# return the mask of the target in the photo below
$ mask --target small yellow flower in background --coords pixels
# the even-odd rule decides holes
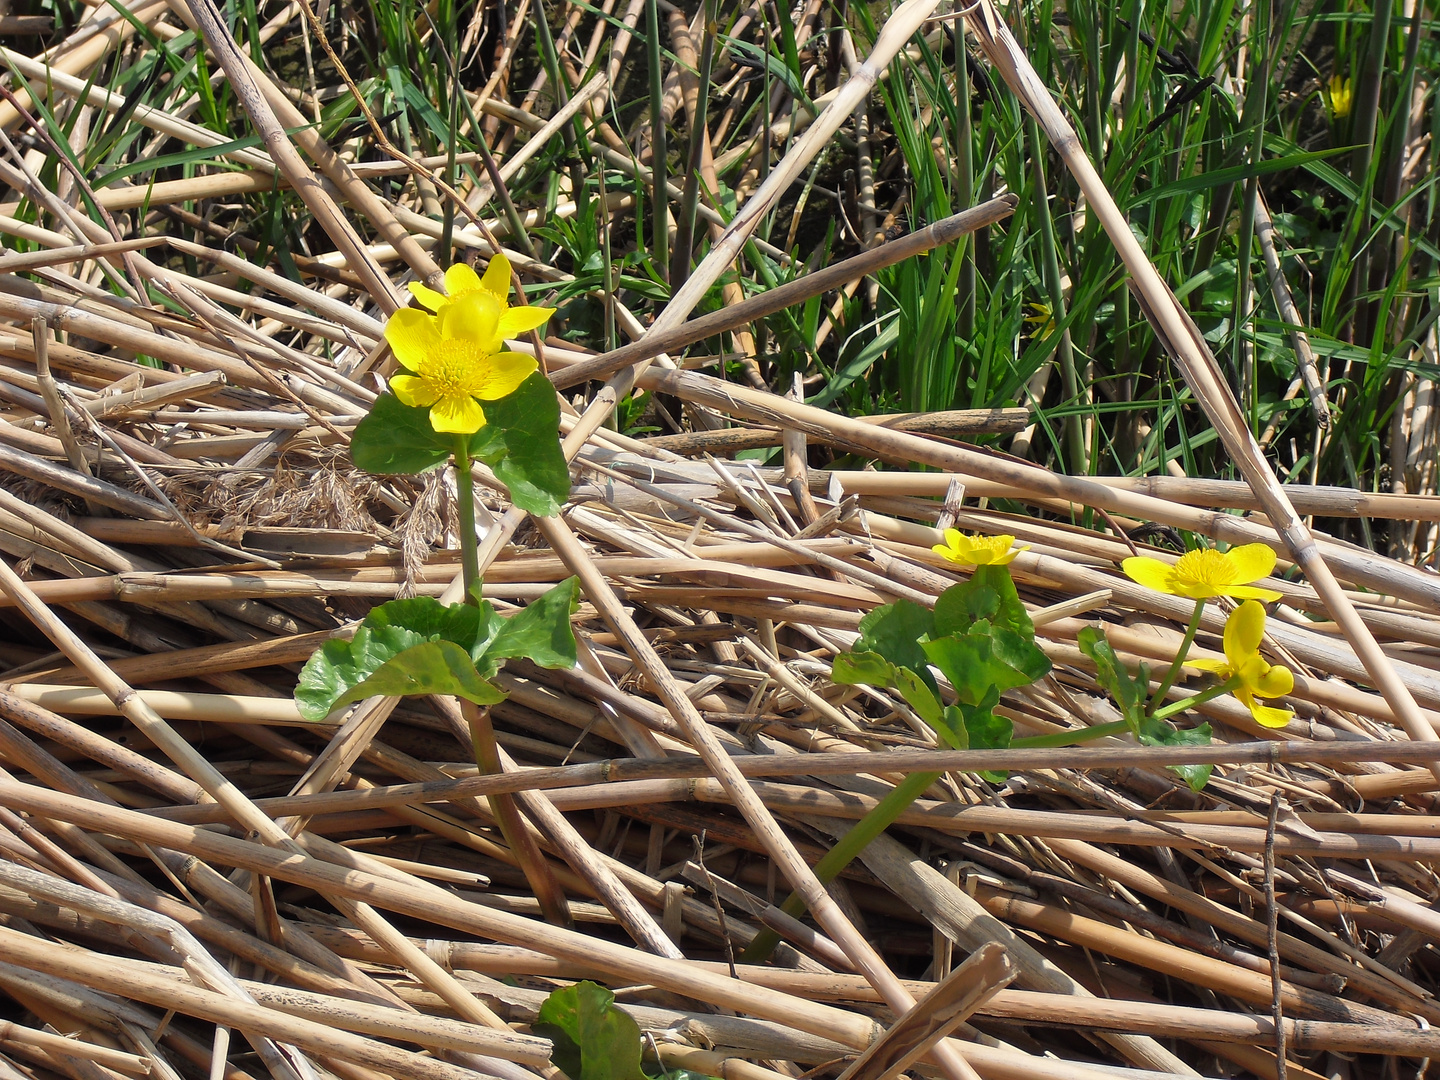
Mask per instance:
[[[429,408],[431,424],[437,432],[472,434],[487,423],[480,402],[508,397],[539,366],[532,357],[502,350],[504,342],[522,322],[527,330],[545,321],[528,316],[541,311],[547,319],[551,309],[530,307],[510,310],[502,298],[484,288],[467,291],[444,303],[435,316],[412,308],[396,311],[386,326],[385,337],[400,364],[414,374],[399,374],[390,379],[390,390],[407,406]],[[508,315],[526,312],[527,319],[507,321]]]
[[[1004,565],[1010,563],[1021,551],[1030,549],[1028,544],[1013,548],[1016,539],[1010,535],[986,536],[966,536],[954,528],[944,530],[945,543],[934,545],[932,550],[951,562],[964,566]]]
[[[1329,80],[1327,93],[1323,96],[1334,120],[1342,120],[1350,114],[1352,105],[1352,81],[1348,78],[1343,78],[1336,73]]]
[[[1050,304],[1044,301],[1028,303],[1025,306],[1029,312],[1022,321],[1030,327],[1029,335],[1034,338],[1042,338],[1050,333],[1055,327],[1055,322]]]
[[[1187,661],[1187,666],[1215,673],[1222,680],[1238,679],[1239,685],[1232,690],[1234,696],[1248,707],[1256,721],[1265,727],[1284,728],[1293,716],[1293,711],[1262,705],[1255,698],[1280,698],[1294,690],[1294,677],[1288,668],[1268,663],[1259,653],[1259,646],[1263,638],[1266,618],[1263,606],[1255,600],[1245,600],[1227,619],[1223,637],[1224,661],[1199,659]]]
[[[1225,554],[1209,548],[1192,551],[1180,557],[1173,566],[1154,558],[1139,556],[1127,558],[1122,563],[1123,572],[1137,583],[1164,593],[1200,600],[1220,596],[1271,601],[1280,599],[1282,593],[1248,584],[1271,575],[1276,562],[1276,555],[1267,545],[1250,544],[1233,548]]]

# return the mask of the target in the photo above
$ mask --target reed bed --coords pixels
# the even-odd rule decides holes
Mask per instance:
[[[1439,944],[1440,577],[1317,528],[1328,522],[1394,523],[1419,544],[1440,524],[1440,496],[1277,482],[1181,306],[1138,250],[1121,249],[1150,314],[1246,479],[1070,476],[1001,452],[1032,433],[1033,410],[1001,407],[842,416],[766,379],[777,316],[802,310],[820,340],[881,270],[1006,222],[1021,200],[1004,192],[889,241],[873,178],[886,150],[868,115],[885,80],[965,28],[926,0],[903,3],[864,41],[827,22],[833,69],[802,85],[766,67],[707,119],[696,71],[733,88],[757,68],[670,4],[565,5],[495,26],[489,81],[454,102],[479,150],[434,154],[372,114],[345,136],[315,122],[354,86],[309,0],[250,9],[243,48],[212,3],[109,0],[45,49],[0,48],[11,74],[0,121],[0,603],[0,1078],[558,1080],[536,1017],[548,992],[584,978],[607,985],[645,1033],[648,1070],[754,1080],[811,1076],[1138,1080],[1162,1075],[1355,1078],[1419,1075],[1440,1051]],[[291,697],[300,664],[385,599],[461,591],[453,476],[375,477],[352,468],[346,442],[392,369],[382,332],[410,280],[438,284],[442,264],[503,251],[535,300],[570,304],[565,332],[525,342],[559,389],[572,492],[559,518],[527,518],[481,465],[484,595],[508,612],[573,574],[582,584],[574,671],[510,662],[492,715],[504,771],[481,775],[453,701],[372,699],[321,724],[303,722]],[[1182,532],[1214,543],[1266,543],[1280,554],[1266,650],[1296,673],[1290,727],[1270,731],[1229,697],[1202,703],[1212,745],[1156,749],[1113,737],[1070,749],[945,750],[894,694],[829,679],[868,611],[900,598],[928,603],[964,575],[930,550],[947,526],[1028,544],[1010,566],[1053,673],[1001,704],[1019,737],[1080,730],[1115,718],[1077,636],[1098,623],[1130,666],[1173,659],[1190,602],[1143,589],[1117,570],[1135,552],[1173,559]],[[802,267],[753,230],[767,214],[800,223],[826,154],[852,154],[864,218],[854,251]],[[1117,211],[997,13],[985,1],[965,13],[975,42],[1061,150],[1107,228]],[[898,782],[921,771],[941,777],[825,892],[806,869]],[[673,290],[655,315],[642,285],[554,255],[555,232],[584,227],[598,246],[650,246]],[[53,134],[110,128],[164,163],[96,187]],[[663,123],[620,135],[610,125],[646,49],[654,108],[689,132],[691,171],[667,178]],[[511,796],[562,893],[564,919],[546,919],[495,819],[497,797]],[[169,58],[202,59],[197,94],[141,94],[128,80]],[[227,138],[197,120],[223,83],[252,138]],[[304,52],[289,82],[255,57],[270,42]],[[257,205],[291,215],[261,240],[234,213]],[[785,25],[789,52],[821,27],[818,2]],[[1223,611],[1202,620],[1195,655],[1219,656]],[[738,960],[763,929],[783,938],[770,964]],[[777,906],[794,885],[817,916],[799,921]],[[1214,764],[1198,794],[1167,766]],[[557,176],[548,203],[524,196],[547,169]]]

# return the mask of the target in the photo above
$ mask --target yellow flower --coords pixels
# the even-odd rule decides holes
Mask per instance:
[[[469,290],[443,304],[435,316],[413,308],[397,311],[387,323],[385,337],[400,364],[414,374],[400,374],[390,378],[390,388],[406,406],[430,408],[430,422],[437,432],[472,434],[487,423],[479,402],[497,400],[511,394],[538,366],[534,358],[502,350],[505,339],[548,318],[551,309],[529,307],[511,309],[489,289]]]
[[[1028,544],[1014,549],[1015,538],[1010,535],[986,536],[966,536],[954,528],[944,530],[945,543],[932,546],[932,550],[951,562],[964,566],[1005,565],[1012,561],[1021,551],[1030,549]]]
[[[1239,599],[1278,600],[1282,594],[1273,590],[1252,586],[1247,583],[1267,577],[1274,570],[1276,555],[1268,546],[1258,543],[1236,547],[1224,553],[1209,548],[1186,552],[1172,567],[1159,559],[1140,556],[1127,558],[1122,563],[1123,572],[1137,583],[1161,592],[1197,600],[1223,596]]]
[[[1055,322],[1050,304],[1045,301],[1028,303],[1024,306],[1031,312],[1023,317],[1023,322],[1030,327],[1030,336],[1034,338],[1041,338],[1049,334],[1055,327]]]
[[[1273,698],[1282,697],[1292,692],[1294,687],[1293,675],[1288,668],[1268,663],[1259,653],[1259,646],[1264,634],[1266,616],[1263,606],[1255,600],[1245,600],[1227,619],[1223,637],[1224,661],[1199,659],[1187,661],[1188,666],[1215,673],[1223,680],[1239,679],[1232,693],[1248,707],[1256,721],[1265,727],[1284,728],[1293,716],[1293,711],[1261,705],[1256,701],[1256,697]]]
[[[1325,95],[1326,103],[1334,120],[1341,120],[1349,115],[1352,107],[1352,84],[1350,78],[1343,78],[1336,73],[1329,80],[1328,91]]]

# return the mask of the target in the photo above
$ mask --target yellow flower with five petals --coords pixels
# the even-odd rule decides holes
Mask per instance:
[[[1121,562],[1124,573],[1137,583],[1164,593],[1200,600],[1219,596],[1270,601],[1280,599],[1282,593],[1248,584],[1271,575],[1276,562],[1276,555],[1267,545],[1257,543],[1235,547],[1224,553],[1208,548],[1188,552],[1179,558],[1173,566],[1154,558],[1136,555]]]
[[[480,402],[498,400],[512,393],[539,366],[532,357],[502,350],[506,339],[540,324],[552,310],[533,307],[509,308],[504,299],[487,289],[477,288],[448,299],[434,316],[414,308],[397,311],[386,324],[385,337],[398,361],[410,374],[397,374],[390,379],[390,389],[403,404],[430,409],[429,420],[438,433],[473,434],[487,423]]]
[[[1011,535],[985,536],[968,536],[953,528],[944,530],[945,543],[934,545],[931,550],[953,563],[965,566],[1002,565],[1010,563],[1021,551],[1029,549],[1029,544],[1014,548],[1015,537]]]
[[[1289,723],[1294,711],[1259,704],[1256,698],[1280,698],[1294,691],[1294,677],[1288,668],[1271,664],[1260,655],[1259,646],[1263,638],[1266,616],[1263,606],[1255,600],[1245,600],[1227,619],[1223,637],[1224,661],[1201,659],[1186,661],[1187,666],[1212,672],[1227,682],[1236,682],[1231,692],[1248,707],[1256,721],[1265,727],[1282,728]]]

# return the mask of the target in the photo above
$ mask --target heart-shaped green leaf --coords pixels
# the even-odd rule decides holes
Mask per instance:
[[[467,652],[452,642],[442,640],[422,643],[400,653],[384,663],[365,679],[344,693],[334,704],[339,707],[370,696],[410,696],[434,694],[459,696],[480,705],[492,705],[504,700],[505,693],[480,676]]]
[[[471,454],[490,466],[498,479],[505,483],[515,507],[540,516],[550,516],[558,513],[570,490],[569,468],[559,443],[559,405],[553,385],[537,371],[505,398],[483,405],[487,422],[471,443]]]
[[[576,645],[570,619],[578,607],[579,595],[578,578],[571,577],[552,588],[514,615],[503,621],[477,662],[477,667],[488,676],[494,673],[505,658],[526,657],[541,667],[553,669],[573,667],[577,660]]]
[[[920,639],[932,633],[934,626],[934,615],[930,610],[910,601],[900,600],[895,603],[877,608],[866,615],[860,622],[860,636],[852,648],[857,652],[875,652],[897,667],[911,669],[929,684],[934,682],[927,669],[927,660],[918,643]]]
[[[423,472],[449,461],[454,445],[454,437],[439,433],[431,426],[428,409],[405,406],[393,394],[385,393],[378,397],[367,416],[356,427],[351,438],[351,457],[357,468],[379,475],[413,474]]]
[[[627,1013],[614,1007],[614,994],[589,980],[551,992],[541,1006],[534,1030],[556,1044],[551,1059],[572,1080],[648,1080],[641,1067],[643,1043],[639,1026]]]

